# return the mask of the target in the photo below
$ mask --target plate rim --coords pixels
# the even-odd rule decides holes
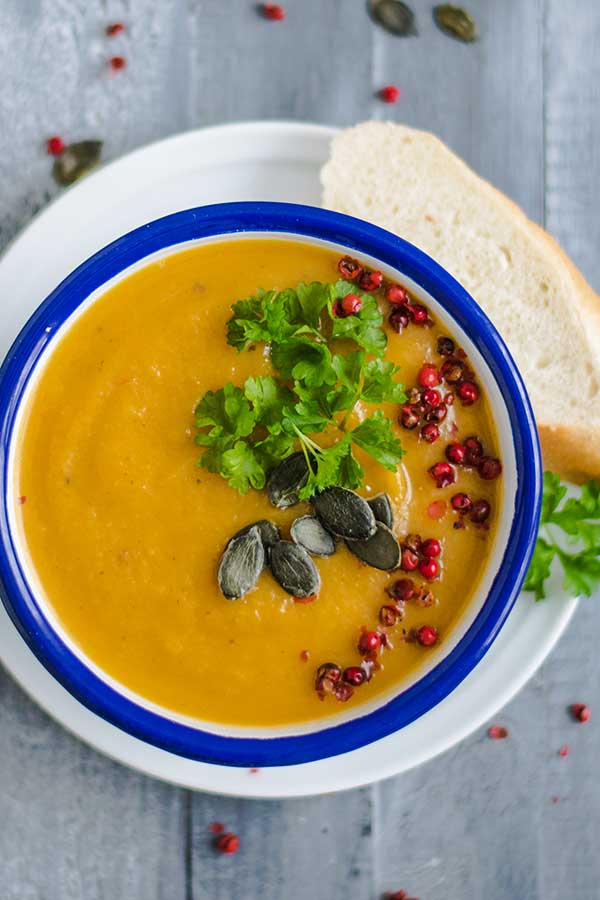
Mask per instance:
[[[477,728],[515,695],[531,676],[554,646],[566,627],[576,607],[576,601],[563,596],[551,638],[521,670],[521,677],[496,694],[497,702],[471,718],[449,736],[442,736],[426,750],[415,754],[409,766],[392,761],[386,766],[379,763],[376,771],[359,777],[355,774],[334,778],[321,776],[322,786],[307,784],[299,789],[297,783],[293,789],[253,789],[257,785],[248,786],[248,790],[236,786],[229,788],[225,783],[215,787],[210,776],[193,779],[177,777],[177,772],[166,772],[151,761],[127,758],[128,753],[111,752],[104,739],[88,733],[90,729],[84,726],[83,730],[66,721],[63,714],[56,712],[55,705],[28,689],[27,681],[16,671],[20,666],[6,663],[6,655],[0,647],[0,655],[9,671],[33,699],[61,724],[78,737],[107,755],[134,768],[175,784],[197,789],[210,790],[231,796],[264,797],[302,796],[348,789],[385,778],[419,764],[453,745]],[[35,235],[35,231],[71,204],[73,200],[128,167],[132,162],[150,153],[161,153],[175,145],[186,148],[188,142],[205,141],[234,131],[269,139],[280,136],[289,138],[293,134],[328,142],[339,130],[325,125],[290,121],[264,120],[231,123],[186,131],[137,149],[102,167],[78,185],[72,187],[34,217],[22,232],[9,243],[0,259],[0,279],[9,258]],[[230,774],[230,767],[194,762],[195,767],[207,767],[212,770],[220,769]],[[285,768],[289,772],[321,765],[320,761]],[[168,756],[175,770],[180,766],[180,758],[165,751],[157,751]],[[336,758],[339,762],[369,748],[362,748]],[[371,747],[383,744],[391,738],[384,738]],[[117,735],[123,737],[123,733],[115,728]]]

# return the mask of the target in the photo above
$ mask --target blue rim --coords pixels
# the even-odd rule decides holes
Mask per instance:
[[[404,727],[440,702],[465,678],[491,646],[518,596],[535,544],[541,498],[541,458],[534,417],[521,377],[502,339],[471,297],[450,275],[419,249],[379,228],[342,214],[300,205],[256,202],[222,204],[183,211],[147,224],[118,239],[83,263],[54,290],[24,326],[0,369],[0,582],[3,601],[14,623],[41,663],[80,701],[98,715],[136,737],[177,754],[210,763],[245,767],[301,764],[354,750]],[[267,738],[226,737],[185,725],[139,706],[107,685],[71,652],[47,621],[24,576],[9,527],[7,495],[9,453],[17,412],[28,381],[59,327],[92,292],[136,262],[164,248],[201,238],[255,231],[294,234],[331,241],[392,266],[427,290],[466,332],[483,355],[499,387],[512,422],[518,481],[514,516],[504,557],[480,613],[453,651],[417,683],[381,707],[357,719],[303,735]]]

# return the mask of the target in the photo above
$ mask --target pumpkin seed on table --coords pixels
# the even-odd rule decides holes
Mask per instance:
[[[376,529],[376,521],[372,510],[365,499],[353,491],[339,487],[331,487],[314,497],[313,503],[316,514],[327,530],[340,537],[348,539],[364,540],[372,536]]]
[[[241,598],[250,590],[255,587],[265,564],[265,551],[258,526],[253,526],[244,533],[239,534],[230,539],[222,555],[218,570],[218,581],[220,589],[226,598],[232,600]]]
[[[384,524],[391,529],[393,526],[393,511],[390,496],[386,493],[380,493],[367,500],[367,502],[374,514],[376,520]]]
[[[287,457],[271,472],[267,484],[267,492],[271,503],[279,508],[284,509],[299,502],[299,491],[307,483],[309,475],[308,465],[303,452],[299,451]]]
[[[417,31],[414,13],[408,5],[400,0],[369,0],[369,10],[371,17],[387,31],[397,36],[417,36]]]
[[[475,41],[477,37],[477,29],[475,21],[471,14],[463,8],[450,4],[443,4],[434,7],[433,12],[434,21],[443,32],[457,39],[467,43]]]
[[[60,186],[68,186],[89,172],[99,161],[103,142],[99,140],[87,140],[68,145],[56,158],[52,169],[52,173],[55,180]]]
[[[400,545],[390,528],[381,522],[377,522],[376,531],[371,537],[363,541],[347,540],[346,543],[349,550],[360,559],[372,567],[382,570],[389,571],[397,568],[400,562]]]
[[[335,540],[316,517],[307,515],[297,519],[291,524],[290,533],[293,541],[302,547],[311,555],[325,558],[331,556],[335,551],[336,547]]]
[[[279,541],[272,547],[270,557],[270,566],[274,578],[286,592],[295,597],[304,598],[318,594],[321,588],[321,581],[319,573],[315,564],[306,550],[297,544],[287,541]]]

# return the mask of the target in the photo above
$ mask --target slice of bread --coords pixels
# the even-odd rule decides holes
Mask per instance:
[[[600,300],[555,241],[498,190],[475,174],[434,135],[391,123],[368,122],[341,133],[333,141],[331,157],[322,170],[323,206],[381,225],[424,250],[455,276],[482,307],[503,336],[525,380],[536,415],[546,467],[577,483],[600,475]]]

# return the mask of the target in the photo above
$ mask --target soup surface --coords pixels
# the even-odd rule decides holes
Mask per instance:
[[[406,452],[396,472],[389,472],[359,450],[367,477],[361,495],[388,492],[394,509],[394,532],[401,541],[410,533],[441,542],[441,575],[429,584],[417,573],[385,572],[362,564],[341,542],[333,556],[316,560],[323,586],[314,602],[296,603],[265,569],[256,588],[235,602],[223,598],[215,575],[224,546],[238,528],[265,517],[277,523],[286,538],[292,520],[311,511],[305,502],[285,510],[273,508],[264,491],[251,490],[243,497],[218,475],[197,466],[201,450],[195,443],[194,410],[204,392],[273,371],[264,345],[240,354],[225,342],[231,303],[262,289],[282,289],[304,281],[336,282],[338,256],[329,250],[289,241],[243,239],[200,246],[173,254],[148,265],[106,292],[75,320],[53,350],[32,395],[23,426],[17,474],[18,514],[32,562],[46,597],[67,633],[93,662],[132,691],[173,711],[207,720],[242,725],[284,724],[337,714],[344,708],[330,695],[322,703],[315,690],[315,672],[320,663],[359,666],[357,642],[361,627],[378,628],[380,607],[391,602],[384,591],[400,577],[410,577],[433,595],[405,605],[403,620],[387,630],[391,644],[379,656],[375,676],[353,693],[350,704],[363,702],[398,685],[426,662],[431,649],[414,639],[421,625],[434,626],[442,643],[469,603],[489,551],[497,508],[498,481],[482,479],[475,468],[456,467],[456,483],[439,488],[427,469],[444,458],[446,444],[476,434],[490,457],[497,455],[485,397],[466,407],[456,400],[439,426],[440,437],[429,445],[419,428],[398,425],[399,405],[382,406]],[[401,366],[400,378],[409,393],[424,362],[444,364],[436,348],[443,331],[434,323],[427,328],[412,324],[399,334],[387,325],[387,358]],[[491,503],[491,513],[482,526],[454,509],[450,499],[459,492]],[[391,307],[379,294],[377,299],[387,316]]]

